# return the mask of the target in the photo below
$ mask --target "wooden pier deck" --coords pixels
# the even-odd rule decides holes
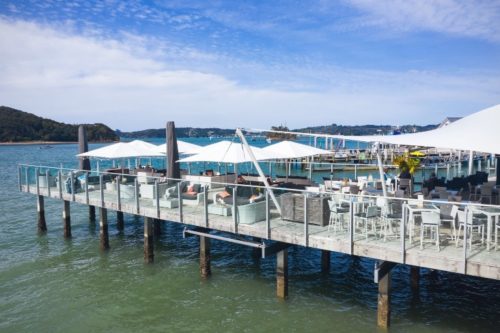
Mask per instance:
[[[488,251],[483,244],[473,244],[472,249],[465,253],[463,246],[456,247],[455,242],[450,240],[441,242],[441,251],[431,244],[426,244],[422,250],[418,241],[414,240],[411,244],[407,237],[384,240],[378,237],[369,237],[365,239],[362,235],[343,232],[328,231],[328,227],[283,220],[275,209],[270,209],[269,219],[249,224],[237,223],[233,217],[205,213],[206,209],[203,203],[195,206],[189,205],[182,205],[182,211],[178,208],[155,207],[155,199],[134,198],[128,199],[122,198],[118,199],[117,194],[104,190],[81,192],[73,194],[62,191],[57,187],[44,187],[20,184],[21,191],[45,197],[97,207],[150,218],[182,223],[187,226],[200,227],[233,234],[255,237],[267,240],[366,257],[378,260],[463,274],[499,280],[500,276],[500,252],[495,247]]]

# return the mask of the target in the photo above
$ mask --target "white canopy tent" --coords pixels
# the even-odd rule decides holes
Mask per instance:
[[[179,154],[190,155],[198,153],[202,147],[202,146],[179,140],[177,142],[178,146],[178,150]],[[165,143],[155,147],[157,151],[162,153],[166,153],[166,143]]]
[[[302,144],[291,141],[282,141],[275,144],[270,145],[266,147],[262,148],[264,152],[276,159],[300,158],[305,157],[309,157],[319,155],[323,155],[332,154],[332,151],[325,150]]]
[[[416,133],[385,136],[333,136],[335,137],[355,141],[374,142],[413,146],[433,147],[438,148],[480,152],[487,153],[500,154],[500,131],[498,127],[500,123],[500,104],[462,118],[454,122],[447,126],[428,131]]]

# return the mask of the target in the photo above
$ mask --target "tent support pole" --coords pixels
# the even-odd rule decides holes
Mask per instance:
[[[471,175],[472,174],[473,164],[473,157],[474,153],[472,150],[469,152],[468,171],[468,175]]]
[[[241,140],[244,147],[251,159],[259,175],[262,179],[264,184],[270,195],[277,209],[279,214],[281,215],[281,208],[268,182],[266,177],[265,176],[248,143],[246,139],[241,130],[241,129],[237,128],[236,130],[236,134]]]
[[[382,183],[383,196],[386,197],[387,197],[387,192],[386,185],[384,179],[384,173],[382,163],[379,147],[377,143],[377,154],[376,152],[377,158],[377,162],[379,171],[380,179]]]

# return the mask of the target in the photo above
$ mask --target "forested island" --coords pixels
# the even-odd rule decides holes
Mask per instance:
[[[78,140],[78,124],[67,124],[44,118],[16,109],[4,106],[0,106],[0,142],[25,142],[34,141],[57,142],[74,142]],[[88,141],[98,142],[109,141],[118,141],[119,138],[114,131],[104,124],[97,123],[95,124],[84,124],[87,132]]]

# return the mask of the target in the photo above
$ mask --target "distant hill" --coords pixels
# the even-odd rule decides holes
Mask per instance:
[[[176,127],[176,135],[178,138],[187,137],[193,137],[226,136],[230,136],[235,134],[235,129],[204,128],[178,127]],[[121,137],[128,138],[164,138],[166,134],[166,128],[161,128],[159,129],[150,129],[138,131],[130,132],[123,132],[119,130],[116,131],[116,134]]]
[[[342,125],[332,124],[329,125],[309,127],[298,129],[292,130],[297,132],[316,133],[332,134],[345,135],[368,135],[387,134],[392,131],[397,131],[401,133],[410,133],[426,131],[434,129],[439,125],[427,125],[423,126],[413,125],[407,125],[401,126],[396,129],[394,126],[386,125],[364,125],[348,126]]]
[[[4,106],[0,106],[0,142],[46,141],[73,142],[78,140],[78,125],[67,124],[44,118],[25,112]],[[115,132],[103,124],[97,123],[95,124],[84,124],[87,131],[87,136],[89,141],[118,141],[119,139]]]

